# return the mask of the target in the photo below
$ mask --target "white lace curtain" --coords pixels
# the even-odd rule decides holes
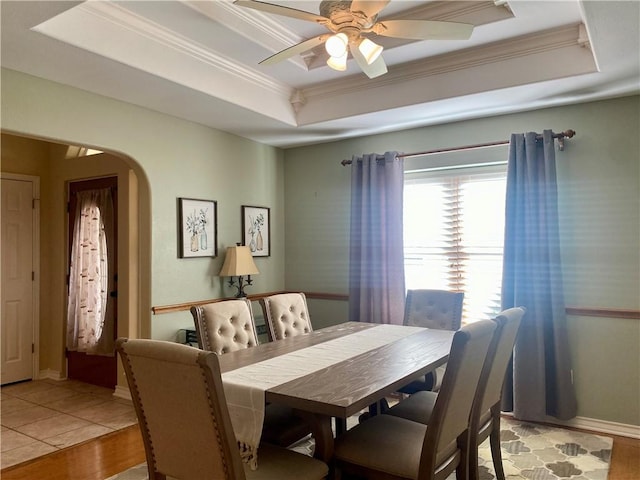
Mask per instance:
[[[67,338],[66,342],[68,350],[96,354],[112,354],[114,349],[113,328],[106,320],[109,285],[109,260],[107,248],[107,237],[113,221],[113,204],[110,188],[78,192],[76,213],[72,240],[67,320]]]

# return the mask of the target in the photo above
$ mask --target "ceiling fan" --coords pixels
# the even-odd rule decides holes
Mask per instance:
[[[383,47],[373,42],[367,34],[418,40],[466,40],[471,36],[474,26],[470,24],[440,21],[418,20],[378,20],[378,15],[391,0],[323,0],[319,7],[320,15],[288,7],[255,0],[235,0],[233,4],[275,14],[317,23],[326,27],[331,33],[322,34],[299,43],[281,51],[260,62],[266,65],[273,64],[312,49],[324,43],[329,57],[327,65],[336,70],[345,71],[349,51],[362,70],[370,79],[387,73],[387,67],[381,55]]]

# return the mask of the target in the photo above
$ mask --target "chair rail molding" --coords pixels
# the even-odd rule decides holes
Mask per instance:
[[[608,318],[635,319],[640,319],[640,310],[628,309],[618,309],[591,307],[583,307],[569,306],[565,309],[566,315],[577,316],[584,316]],[[177,304],[151,307],[151,310],[154,315],[183,311],[188,311],[192,306],[226,300],[230,298],[220,298],[194,301]],[[335,301],[349,301],[349,295],[336,293],[323,292],[303,292],[308,299]],[[257,301],[266,296],[284,293],[298,292],[301,290],[289,290],[285,291],[278,291],[247,295],[250,301]]]

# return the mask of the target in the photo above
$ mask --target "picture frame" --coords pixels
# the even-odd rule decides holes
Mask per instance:
[[[242,205],[242,237],[243,245],[248,246],[251,252],[253,257],[266,257],[270,256],[270,207],[250,206]]]
[[[187,198],[178,198],[178,229],[179,233],[178,248],[178,258],[211,257],[217,257],[217,202],[212,200],[206,200]]]

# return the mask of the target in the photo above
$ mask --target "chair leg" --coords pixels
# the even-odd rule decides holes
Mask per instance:
[[[368,406],[368,411],[361,414],[358,419],[360,424],[368,419],[377,415],[386,413],[390,407],[388,402],[385,397],[375,403]]]
[[[471,480],[470,473],[474,468],[469,468],[468,460],[470,459],[464,456],[463,456],[460,463],[456,469],[456,480]]]
[[[373,415],[382,414],[386,413],[389,409],[390,408],[388,402],[386,398],[382,398],[375,403],[373,407],[375,410],[373,414]],[[370,413],[372,409],[372,406],[369,407]]]
[[[342,480],[342,471],[334,465],[330,472],[330,474],[327,478],[331,480]]]
[[[472,439],[469,431],[467,429],[458,440],[458,446],[460,450],[460,460],[455,471],[457,480],[470,480],[470,471],[473,471],[473,467],[470,463],[473,456],[471,446],[472,448]],[[476,465],[477,467],[477,460]]]
[[[492,412],[492,429],[490,435],[490,444],[492,456],[496,477],[497,480],[505,480],[505,476],[503,467],[501,451],[500,434],[500,412]]]
[[[152,471],[152,469],[148,469],[149,473],[149,474],[148,478],[151,480],[166,480],[166,475],[155,471]]]
[[[386,398],[377,401],[376,403],[369,405],[369,418],[377,415],[386,413],[390,408]]]
[[[468,463],[469,467],[468,472],[469,476],[469,480],[480,480],[479,468],[478,463],[478,438],[477,434],[471,434],[470,437],[468,453]]]

